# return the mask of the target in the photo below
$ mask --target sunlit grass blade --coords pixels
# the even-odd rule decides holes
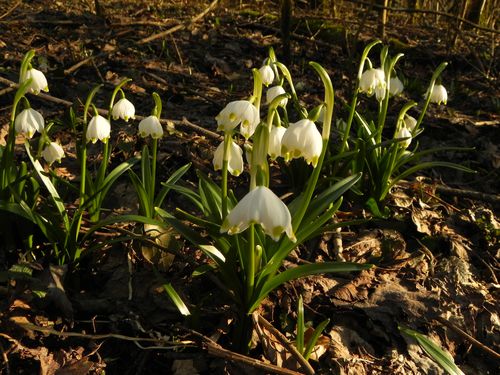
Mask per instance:
[[[162,188],[156,197],[154,201],[154,207],[161,207],[163,201],[168,193],[171,189],[171,186],[176,184],[189,169],[191,167],[191,163],[188,163],[175,171],[167,180],[164,184]]]
[[[188,308],[170,283],[168,283],[163,285],[163,287],[167,293],[167,294],[172,301],[176,306],[181,314],[185,316],[187,316],[191,314]]]
[[[418,332],[402,326],[398,326],[398,328],[402,333],[406,335],[414,338],[428,355],[442,367],[448,374],[453,375],[465,375],[455,363],[450,353],[444,350],[440,347],[432,340],[426,336]]]
[[[325,319],[327,320],[321,322],[315,329],[309,340],[306,345],[303,356],[308,361],[320,336],[323,331],[329,323],[331,319]]]
[[[304,315],[304,311],[303,300],[302,295],[299,296],[297,312],[296,345],[297,350],[302,356],[304,352],[304,334],[305,330]]]
[[[31,153],[30,148],[29,141],[25,141],[25,146],[27,153],[34,168],[38,176],[45,186],[49,192],[54,203],[61,217],[66,228],[69,229],[69,221],[64,204],[61,199],[59,195],[50,178],[46,174],[42,166],[38,160],[35,160]]]

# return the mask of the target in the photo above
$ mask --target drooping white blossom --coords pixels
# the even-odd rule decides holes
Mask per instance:
[[[123,98],[121,99],[115,103],[112,109],[112,116],[115,121],[119,118],[124,119],[122,120],[127,121],[130,119],[134,119],[135,117],[135,108],[133,104],[127,99]]]
[[[49,91],[48,87],[48,83],[44,73],[36,69],[32,68],[27,70],[23,77],[21,77],[21,84],[29,79],[32,79],[27,89],[30,93],[39,94],[41,90],[47,92]]]
[[[408,148],[411,143],[412,139],[412,135],[410,131],[410,130],[403,126],[399,128],[395,135],[395,138],[409,138],[399,143],[404,149]]]
[[[283,155],[281,153],[282,145],[282,139],[285,132],[286,128],[279,126],[272,126],[271,130],[269,134],[269,141],[268,154],[272,160]]]
[[[228,160],[228,172],[235,176],[239,176],[242,172],[244,167],[243,158],[243,151],[239,145],[232,141],[231,142],[227,158]],[[221,170],[223,165],[223,161],[224,147],[225,143],[223,140],[219,145],[214,153],[213,164],[215,170]]]
[[[270,65],[263,65],[259,70],[260,76],[263,84],[266,86],[270,85],[274,81],[275,75],[273,70]]]
[[[260,120],[259,114],[256,107],[253,104],[246,100],[241,100],[228,103],[224,109],[216,116],[217,123],[218,125],[217,130],[221,130],[225,132],[233,131],[235,127],[241,124],[240,129],[240,133],[247,139],[252,136]]]
[[[320,155],[322,151],[322,146],[323,144],[322,137],[315,124],[310,119],[302,119],[295,123],[291,123],[284,133],[282,140],[282,154],[286,161],[291,159],[303,157],[308,164],[312,164],[313,167],[316,167]]]
[[[282,86],[278,85],[276,86],[270,87],[266,92],[266,104],[270,104],[274,99],[280,95],[285,94],[286,92]],[[284,98],[280,100],[279,105],[283,107],[287,106],[288,98]]]
[[[270,236],[273,240],[278,241],[284,231],[292,241],[296,240],[293,232],[290,213],[286,205],[268,188],[264,186],[258,186],[245,195],[229,213],[222,225],[220,231],[222,233],[226,232],[230,235],[240,233],[247,229],[252,224],[256,224],[260,225],[265,233]]]
[[[61,162],[61,160],[65,155],[63,148],[56,142],[50,142],[50,144],[46,146],[42,152],[41,151],[41,156],[45,159],[48,164],[50,165],[56,161]]]
[[[404,124],[405,127],[411,132],[413,132],[417,124],[417,120],[413,117],[407,114],[405,114],[405,116],[403,120]]]
[[[101,115],[95,115],[90,121],[87,128],[86,136],[87,142],[90,141],[93,143],[95,143],[99,140],[105,143],[110,138],[111,127],[109,121]]]
[[[44,128],[44,119],[42,115],[37,111],[31,108],[27,108],[17,115],[14,123],[15,127],[16,134],[22,134],[28,139],[32,138],[35,132],[37,131],[41,133]]]
[[[160,139],[163,135],[163,129],[158,117],[154,116],[155,115],[150,115],[142,120],[139,124],[138,132],[140,136],[144,138],[150,135],[154,139]]]
[[[401,80],[396,76],[390,78],[390,85],[389,90],[391,95],[394,96],[401,94],[404,89],[404,86]]]
[[[434,86],[430,96],[430,102],[435,103],[439,105],[442,103],[446,105],[448,97],[446,88],[443,85],[439,84],[434,85]]]
[[[384,70],[372,68],[365,71],[362,75],[360,80],[359,87],[360,92],[366,93],[368,96],[372,96],[375,93],[377,100],[380,101],[384,99],[385,95],[386,88],[385,75]]]

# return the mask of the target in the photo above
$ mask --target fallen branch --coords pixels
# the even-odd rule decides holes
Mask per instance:
[[[187,28],[188,26],[197,22],[200,20],[216,6],[219,0],[214,0],[205,10],[196,16],[186,23],[177,25],[169,29],[142,39],[137,42],[139,44],[144,44],[163,37],[173,33],[180,30]]]
[[[280,375],[302,375],[301,373],[274,365],[265,363],[261,361],[223,348],[214,341],[198,332],[184,328],[187,331],[201,339],[203,347],[207,350],[208,354],[217,357],[225,359],[230,361],[237,362],[253,367],[260,370],[263,370],[267,373],[272,373]]]
[[[315,371],[309,363],[297,350],[281,332],[277,330],[274,326],[263,317],[255,312],[252,316],[255,324],[259,324],[264,325],[266,329],[272,333],[275,337],[289,352],[297,361],[301,366],[305,373],[309,375],[314,375]]]

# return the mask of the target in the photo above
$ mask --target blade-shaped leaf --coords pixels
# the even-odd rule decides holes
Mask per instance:
[[[189,310],[178,294],[170,283],[168,283],[163,285],[164,288],[168,295],[172,301],[176,306],[181,314],[185,316],[191,315]]]
[[[398,326],[398,329],[404,334],[408,336],[413,337],[430,357],[434,360],[446,371],[451,375],[465,375],[455,363],[451,354],[444,350],[440,347],[432,340],[426,336],[416,331],[410,329],[406,327]]]

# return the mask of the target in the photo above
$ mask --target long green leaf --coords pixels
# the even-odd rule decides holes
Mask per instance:
[[[167,180],[163,185],[163,187],[155,199],[154,206],[161,207],[163,201],[168,193],[171,189],[171,186],[176,184],[189,169],[192,163],[188,163],[175,171]]]
[[[132,158],[122,163],[115,168],[107,175],[102,184],[98,189],[98,191],[101,195],[101,201],[102,201],[111,187],[114,183],[122,174],[128,170],[140,160],[137,158]]]
[[[256,292],[252,298],[253,302],[248,311],[251,312],[255,310],[263,299],[272,291],[279,286],[291,280],[299,279],[298,278],[315,274],[360,271],[368,269],[373,266],[370,264],[361,264],[346,262],[326,262],[324,263],[318,263],[302,265],[292,268],[280,273],[269,279],[260,287],[256,285]]]
[[[418,332],[402,326],[398,326],[398,328],[402,333],[406,335],[414,338],[429,356],[441,366],[448,374],[453,375],[465,375],[455,363],[451,354],[444,350],[440,347],[432,340],[426,336]]]
[[[326,319],[319,324],[314,331],[306,345],[306,347],[303,355],[306,360],[308,360],[316,344],[316,343],[320,336],[323,331],[329,323],[331,319]]]
[[[142,182],[139,178],[134,172],[130,170],[129,172],[129,176],[137,195],[139,203],[140,213],[141,213],[150,218],[154,217],[153,216],[153,212],[151,212],[149,197]]]
[[[175,304],[179,311],[182,315],[187,316],[191,314],[189,310],[178,294],[170,283],[168,283],[163,285],[164,288],[170,298],[174,304]]]
[[[49,192],[54,203],[60,215],[67,230],[69,229],[69,221],[66,210],[62,201],[58,193],[51,180],[46,175],[42,166],[39,161],[34,159],[32,155],[30,149],[29,141],[25,141],[25,146],[27,153],[34,168],[41,181],[42,181]]]

